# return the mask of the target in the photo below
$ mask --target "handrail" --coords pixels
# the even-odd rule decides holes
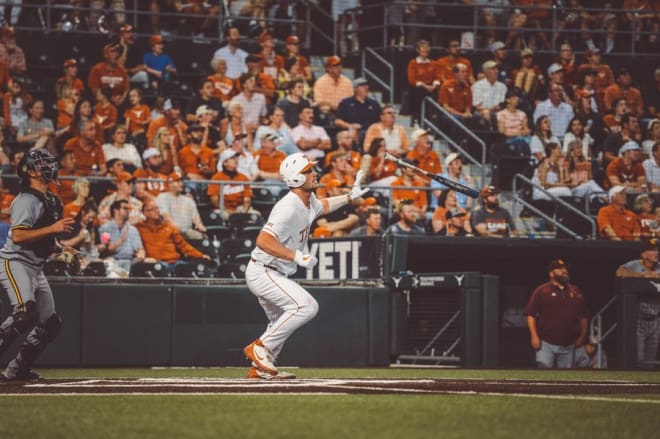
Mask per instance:
[[[368,76],[385,89],[385,90],[389,95],[389,102],[393,102],[394,98],[394,70],[393,65],[371,48],[367,48],[362,52],[361,61],[361,69],[363,75]],[[367,54],[371,55],[383,65],[389,72],[389,83],[387,83],[377,76],[375,72],[367,68],[366,61]]]
[[[541,211],[518,195],[517,181],[520,180],[529,185],[534,189],[538,189],[556,203],[566,208],[578,216],[582,218],[591,224],[592,232],[592,239],[597,239],[597,228],[596,223],[592,217],[572,206],[540,186],[536,184],[531,180],[521,174],[515,174],[513,178],[512,189],[515,200],[545,219],[574,238],[577,239],[582,239],[584,238],[553,218]]]
[[[309,26],[311,30],[314,30],[315,34],[321,37],[332,44],[333,50],[333,54],[337,54],[337,39],[338,34],[337,25],[331,14],[322,8],[315,2],[305,0],[304,3],[306,7],[306,22],[305,24]],[[329,35],[311,19],[312,10],[329,19],[329,22],[332,23],[332,36]],[[311,34],[313,33],[309,30],[306,34],[306,39],[307,47],[311,47]]]
[[[486,145],[484,141],[475,134],[460,121],[453,117],[454,116],[445,109],[436,101],[430,97],[426,97],[422,103],[421,119],[425,119],[428,123],[433,124],[425,116],[426,109],[425,105],[428,103],[445,115],[450,122],[456,125],[466,134],[478,143],[481,148],[481,162],[475,159],[466,151],[452,140],[451,144],[461,151],[468,159],[470,161],[476,164],[482,165],[486,163]]]
[[[590,322],[590,341],[595,343],[597,346],[597,367],[602,369],[603,363],[602,342],[611,334],[618,325],[615,321],[612,326],[603,334],[602,319],[602,314],[614,304],[618,297],[615,295],[593,316]]]

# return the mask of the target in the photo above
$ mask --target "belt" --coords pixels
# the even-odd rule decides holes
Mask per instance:
[[[265,268],[275,271],[284,276],[287,277],[287,275],[283,273],[276,267],[270,265],[264,264],[258,261],[253,258],[251,258],[251,261],[256,264],[263,266]]]

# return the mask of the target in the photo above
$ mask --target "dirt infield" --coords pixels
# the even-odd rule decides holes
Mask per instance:
[[[138,379],[79,379],[59,380],[49,379],[26,383],[14,383],[0,385],[0,395],[37,394],[236,394],[445,394],[449,393],[482,394],[570,395],[654,394],[660,395],[660,383],[639,383],[620,381],[578,381],[498,380],[414,379],[300,379],[273,381],[267,381],[250,379],[182,378],[140,378]]]

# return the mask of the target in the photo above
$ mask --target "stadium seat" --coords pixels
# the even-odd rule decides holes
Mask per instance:
[[[151,263],[145,262],[140,262],[132,265],[130,271],[130,277],[141,277],[155,278],[170,277],[170,272],[166,265],[160,262]]]
[[[214,275],[217,270],[216,264],[212,262],[204,260],[192,260],[185,263],[174,266],[173,277],[190,278],[209,278],[214,277]]]
[[[216,273],[218,277],[222,278],[239,279],[245,277],[246,264],[232,263],[224,263],[219,266]]]
[[[83,270],[82,275],[88,277],[106,277],[107,273],[105,265],[102,261],[94,261],[89,263],[85,269]]]
[[[235,234],[237,239],[250,240],[255,241],[261,230],[261,226],[251,225],[247,225],[238,229]]]
[[[230,228],[237,231],[248,225],[252,225],[261,226],[264,224],[263,219],[260,215],[253,213],[234,213],[229,216],[228,220]]]
[[[216,240],[221,242],[231,237],[232,235],[232,231],[226,225],[222,224],[212,224],[207,226],[207,235],[214,241]]]

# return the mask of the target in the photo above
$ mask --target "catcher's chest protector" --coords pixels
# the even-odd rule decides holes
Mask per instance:
[[[62,218],[63,214],[63,206],[59,197],[51,192],[43,193],[29,187],[25,192],[29,192],[40,200],[44,207],[42,215],[34,224],[33,229],[37,229],[49,226]],[[56,247],[54,235],[50,235],[25,246],[31,249],[37,256],[45,258],[54,252]]]

